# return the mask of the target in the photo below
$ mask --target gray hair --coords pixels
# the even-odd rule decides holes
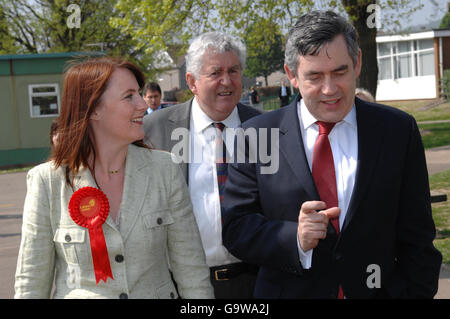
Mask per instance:
[[[300,17],[295,24],[293,28],[289,31],[285,51],[285,63],[293,73],[297,76],[298,59],[298,55],[317,55],[325,43],[329,43],[338,35],[343,35],[345,39],[349,54],[355,66],[357,62],[359,50],[358,39],[358,35],[352,24],[337,14],[331,11],[313,11]]]
[[[194,39],[189,47],[185,58],[186,60],[186,72],[193,73],[196,78],[198,78],[201,69],[204,63],[203,56],[207,51],[217,53],[234,52],[239,58],[241,69],[243,70],[245,66],[247,52],[246,47],[240,39],[224,33],[218,32],[209,32],[201,35]]]

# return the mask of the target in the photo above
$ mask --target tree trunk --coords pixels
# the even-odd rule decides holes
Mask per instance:
[[[349,16],[352,17],[352,22],[359,35],[359,42],[362,53],[362,67],[357,86],[366,89],[376,97],[378,74],[378,72],[376,38],[377,32],[376,26],[374,26],[369,22],[373,22],[371,15],[375,14],[375,11],[371,11],[367,12],[367,6],[371,4],[376,4],[375,0],[364,1],[364,4],[357,0],[342,0],[345,9]]]

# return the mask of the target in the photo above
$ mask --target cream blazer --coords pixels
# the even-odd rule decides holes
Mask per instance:
[[[179,166],[173,163],[170,153],[142,148],[130,145],[127,153],[122,203],[120,207],[120,220],[118,228],[109,215],[103,226],[113,277],[96,285],[88,230],[76,224],[69,215],[68,205],[73,192],[65,181],[65,167],[60,167],[55,170],[51,162],[44,163],[30,170],[27,176],[27,193],[24,206],[22,235],[15,280],[15,298],[50,298],[55,277],[55,290],[52,298],[177,298],[178,296],[169,272],[170,266],[181,298],[214,298],[207,266],[187,187]],[[75,191],[85,186],[97,187],[89,169],[82,169],[74,179]]]

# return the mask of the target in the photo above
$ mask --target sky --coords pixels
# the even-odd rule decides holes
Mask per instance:
[[[408,18],[402,19],[401,24],[404,28],[412,27],[429,24],[430,23],[438,20],[440,21],[445,14],[447,10],[447,0],[412,0],[411,2],[415,3],[419,3],[423,5],[423,7],[415,12]]]
[[[405,21],[406,25],[407,26],[424,25],[437,20],[441,20],[445,14],[447,9],[447,0],[421,0],[420,2],[425,6],[410,16],[409,21]]]

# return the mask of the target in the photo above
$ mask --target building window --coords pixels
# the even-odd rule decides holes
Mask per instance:
[[[434,75],[434,56],[433,39],[424,39],[422,40],[402,41],[381,43],[377,44],[378,52],[377,58],[378,62],[379,72],[378,79],[380,80],[406,78],[430,75]]]
[[[35,84],[28,86],[29,91],[30,111],[31,117],[48,117],[55,116],[59,115],[59,104],[60,106],[59,88],[58,84]]]

